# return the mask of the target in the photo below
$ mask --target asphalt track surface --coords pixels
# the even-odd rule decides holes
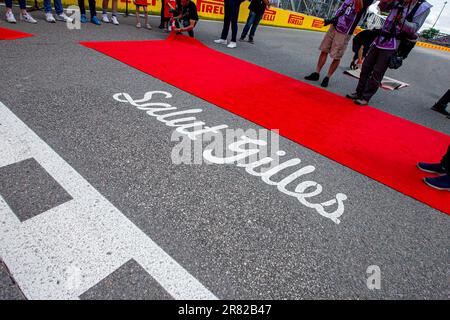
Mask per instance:
[[[450,225],[448,216],[297,144],[281,137],[280,148],[288,154],[316,167],[313,178],[324,186],[324,193],[329,196],[341,192],[349,196],[340,224],[336,224],[233,165],[175,165],[171,160],[173,129],[131,106],[115,101],[112,96],[123,91],[139,99],[146,91],[161,90],[172,93],[171,103],[180,109],[201,108],[203,121],[211,126],[226,123],[230,128],[261,129],[254,124],[102,54],[79,45],[79,41],[101,41],[163,39],[168,35],[157,29],[152,31],[135,29],[133,17],[121,18],[121,26],[82,24],[82,30],[68,30],[63,22],[51,25],[42,20],[43,14],[35,13],[40,23],[8,25],[2,20],[0,26],[35,34],[31,38],[1,42],[2,80],[0,84],[0,101],[12,112],[0,120],[0,125],[23,122],[30,129],[18,124],[17,132],[34,132],[35,138],[21,137],[24,150],[45,149],[47,145],[80,175],[72,181],[86,181],[123,216],[122,222],[132,224],[135,239],[149,239],[169,257],[176,276],[185,281],[184,274],[192,277],[188,290],[177,291],[177,282],[171,282],[171,268],[153,272],[141,262],[123,255],[115,260],[115,251],[92,250],[89,263],[77,259],[84,254],[61,246],[54,255],[71,255],[70,265],[60,266],[53,258],[52,247],[46,245],[48,260],[42,282],[35,281],[21,269],[25,260],[28,270],[40,270],[40,260],[23,256],[41,240],[31,237],[19,240],[16,248],[10,239],[0,246],[3,261],[0,267],[0,299],[22,298],[141,299],[164,299],[190,297],[229,299],[303,299],[310,298],[405,299],[448,299],[449,232]],[[394,92],[380,90],[370,103],[374,107],[450,135],[449,120],[430,110],[430,106],[448,89],[450,58],[448,53],[416,48],[403,68],[387,75],[412,84],[410,88]],[[210,47],[300,80],[314,68],[322,33],[261,27],[255,38],[256,44],[240,43],[235,51],[213,44],[222,26],[218,22],[201,21],[196,29],[196,37]],[[18,211],[21,222],[37,228],[44,223],[42,212],[76,197],[61,183],[55,183],[37,163],[32,160],[1,168],[1,194]],[[88,281],[81,280],[83,289],[64,296],[58,286],[45,281],[65,282],[64,278],[52,279],[51,274],[73,267],[88,279],[91,268],[98,261],[112,261],[109,274],[97,274]],[[355,88],[357,81],[341,74],[351,58],[349,49],[328,90],[343,96]],[[381,290],[368,290],[366,269],[372,265],[380,266],[381,274]],[[103,229],[83,230],[83,223],[76,223],[76,213],[67,230],[81,235],[90,232],[101,238]],[[53,242],[51,225],[53,220],[46,217],[48,243]],[[189,80],[189,67],[180,70],[180,76]],[[20,193],[4,191],[9,186],[16,186]],[[104,229],[108,231],[108,220],[100,214],[98,219],[105,219]],[[153,27],[158,26],[158,18],[151,17]],[[11,231],[3,227],[1,238]],[[0,159],[12,155],[3,151]],[[89,252],[90,245],[89,241],[84,244]]]

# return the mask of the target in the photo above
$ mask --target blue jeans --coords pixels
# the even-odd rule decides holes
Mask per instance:
[[[246,37],[249,30],[250,30],[249,39],[253,39],[255,33],[261,19],[262,19],[263,15],[264,14],[258,14],[254,12],[250,11],[250,13],[245,26],[241,35],[241,39]]]
[[[20,9],[26,9],[26,0],[19,0],[19,3]],[[5,4],[7,8],[12,8],[13,2],[12,0],[5,0]]]
[[[63,8],[61,0],[54,0],[54,5],[56,14],[60,14],[63,13]],[[47,13],[52,12],[51,0],[44,0],[44,11]]]
[[[189,26],[190,26],[190,21],[188,20],[182,20],[183,27],[185,28]],[[187,32],[190,37],[194,37],[194,32],[195,31],[191,30]],[[175,24],[178,29],[180,26],[180,24],[178,20],[177,21],[176,19]]]

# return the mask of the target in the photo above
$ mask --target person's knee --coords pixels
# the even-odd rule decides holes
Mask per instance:
[[[379,81],[382,79],[385,73],[387,68],[376,66],[373,69],[373,77]]]

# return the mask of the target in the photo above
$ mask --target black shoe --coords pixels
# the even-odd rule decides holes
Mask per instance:
[[[245,41],[245,37],[240,37],[239,41]]]
[[[434,177],[424,178],[424,182],[429,186],[438,190],[446,191],[444,190],[450,191],[450,175],[446,174],[438,177]]]
[[[438,105],[433,105],[435,106],[431,107],[432,110],[447,116],[447,117],[450,116],[450,113],[445,110],[445,108],[442,108],[442,107]]]
[[[429,163],[419,162],[417,165],[418,168],[423,171],[428,173],[445,174],[446,172],[446,171],[442,165],[441,163]]]
[[[164,25],[159,25],[158,28],[160,29],[164,29]]]
[[[253,38],[249,38],[248,42],[252,44],[254,44],[254,42]]]
[[[320,77],[319,73],[315,72],[314,72],[309,75],[304,77],[304,79],[312,81],[318,81]]]
[[[327,86],[328,88],[329,82],[329,77],[325,77],[322,81],[321,86],[326,88]]]

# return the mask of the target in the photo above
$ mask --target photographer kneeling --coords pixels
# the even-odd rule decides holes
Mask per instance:
[[[389,14],[378,37],[374,41],[365,59],[362,67],[359,81],[355,92],[346,96],[354,100],[357,105],[367,105],[372,96],[377,92],[386,71],[390,67],[396,69],[401,65],[402,57],[405,58],[414,45],[414,41],[419,37],[417,33],[425,21],[430,12],[432,5],[424,0],[402,0],[398,1],[386,0],[380,0],[379,9],[383,12],[389,11]],[[398,52],[400,44],[404,52]]]
[[[174,17],[175,21],[175,28],[172,29],[177,33],[188,32],[190,37],[194,37],[194,33],[193,29],[194,29],[199,19],[196,4],[190,0],[181,0],[181,8],[177,8],[179,15],[176,17]],[[182,27],[179,25],[181,24],[177,21],[181,19]]]

